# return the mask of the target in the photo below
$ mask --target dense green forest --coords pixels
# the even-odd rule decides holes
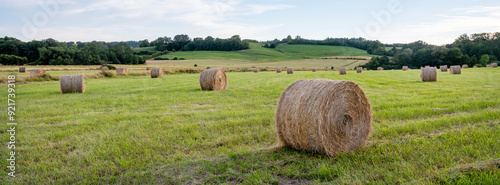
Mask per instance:
[[[160,37],[150,43],[146,40],[141,42],[140,47],[155,46],[156,51],[234,51],[248,49],[249,47],[249,43],[245,41],[242,41],[239,35],[235,35],[228,39],[214,38],[208,35],[205,39],[197,37],[191,40],[188,35],[180,34],[182,35],[176,35],[173,39],[169,37]]]

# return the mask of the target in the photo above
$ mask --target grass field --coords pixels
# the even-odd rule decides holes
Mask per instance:
[[[0,177],[0,184],[127,184],[131,183],[170,184],[213,184],[230,183],[255,184],[302,183],[325,184],[427,184],[432,183],[455,184],[493,184],[500,181],[500,86],[498,81],[500,74],[499,68],[480,68],[476,69],[463,69],[461,76],[438,72],[438,83],[420,83],[419,70],[401,71],[366,71],[359,74],[349,70],[346,76],[330,71],[309,72],[300,70],[291,75],[272,72],[248,73],[227,73],[229,83],[228,90],[219,92],[201,91],[198,82],[199,74],[167,75],[163,78],[155,79],[145,76],[132,76],[116,78],[86,79],[86,92],[82,94],[59,94],[59,82],[16,85],[16,116],[18,120],[16,136],[16,178],[7,177],[7,143],[9,136],[5,123],[0,132],[0,137],[5,145],[0,150],[4,175]],[[332,157],[310,152],[277,147],[274,122],[274,113],[279,96],[288,85],[297,80],[316,78],[354,81],[359,84],[370,100],[373,110],[373,130],[367,146],[359,150]],[[7,120],[7,95],[2,93],[0,119]],[[1,92],[7,92],[7,86],[0,86]]]
[[[250,49],[238,51],[198,51],[176,52],[170,53],[166,55],[162,55],[161,58],[166,58],[173,59],[174,57],[183,58],[190,60],[197,59],[231,59],[242,60],[265,61],[276,61],[293,60],[309,58],[317,58],[331,56],[376,56],[374,55],[370,55],[364,50],[354,48],[350,47],[336,46],[303,45],[284,45],[280,44],[277,48],[273,49],[260,47],[262,46],[262,44],[256,43],[250,43]]]

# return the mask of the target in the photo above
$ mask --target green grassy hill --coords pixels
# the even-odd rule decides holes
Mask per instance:
[[[281,45],[273,49],[260,47],[263,45],[259,43],[250,43],[250,49],[238,51],[187,51],[173,52],[159,57],[164,58],[173,59],[174,57],[188,59],[188,60],[197,59],[235,59],[244,60],[267,61],[278,61],[325,57],[330,56],[376,56],[368,54],[365,50],[350,47],[336,46],[301,45]]]

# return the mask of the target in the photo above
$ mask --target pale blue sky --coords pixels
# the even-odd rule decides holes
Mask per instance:
[[[312,39],[323,39],[327,37],[362,37],[388,43],[407,43],[420,40],[439,45],[453,42],[455,38],[464,33],[500,32],[500,1],[472,0],[378,0],[322,1],[314,0],[310,1],[262,0],[254,1],[232,0],[188,0],[180,1],[164,0],[94,0],[82,1],[60,0],[26,0],[20,1],[0,0],[0,36],[9,36],[18,38],[24,41],[52,38],[61,41],[120,41],[148,39],[153,40],[161,36],[173,36],[179,34],[188,34],[191,38],[211,36],[225,38],[237,34],[246,39],[269,40],[276,38],[281,39],[289,35]]]

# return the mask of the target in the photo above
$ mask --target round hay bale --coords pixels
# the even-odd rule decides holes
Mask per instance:
[[[287,68],[287,74],[293,74],[294,73],[294,69],[292,68]]]
[[[367,68],[363,68],[363,71],[367,71],[368,69]]]
[[[19,67],[19,72],[21,73],[25,73],[26,71],[26,67]]]
[[[241,70],[239,69],[241,68],[236,68],[237,71]]]
[[[117,68],[116,70],[116,74],[128,74],[128,72],[129,72],[127,68]]]
[[[148,71],[152,69],[151,67],[146,67],[146,71],[147,69]]]
[[[282,71],[282,69],[281,68],[277,68],[276,71],[277,73],[281,73]]]
[[[473,68],[478,68],[477,65],[474,65]]]
[[[317,70],[317,68],[312,68],[312,72],[316,72]]]
[[[356,70],[357,73],[362,73],[363,69],[361,67],[357,67]]]
[[[164,72],[163,72],[162,68],[152,68],[150,74],[151,72],[151,78],[160,78],[164,76]]]
[[[258,73],[259,71],[259,69],[258,68],[254,68],[253,72]]]
[[[435,67],[426,67],[421,69],[421,75],[420,75],[422,83],[423,82],[432,82],[437,81],[437,68]]]
[[[425,67],[430,67],[430,65],[425,65]]]
[[[491,64],[487,64],[486,67],[492,67]]]
[[[227,78],[225,72],[223,68],[212,68],[214,69],[210,69],[203,71],[200,75],[199,82],[202,90],[211,90],[215,91],[226,90],[228,85]]]
[[[461,69],[459,65],[454,65],[456,66],[450,66],[450,74],[461,74]]]
[[[402,69],[403,71],[407,71],[408,70],[408,66],[403,66]]]
[[[464,64],[463,66],[462,64],[462,68],[464,68],[464,69],[469,67],[467,66],[469,65]]]
[[[107,66],[103,66],[101,69],[101,71],[105,72],[110,70],[109,69]]]
[[[85,92],[85,88],[84,75],[64,75],[60,76],[60,92],[63,93],[81,93]]]
[[[345,75],[347,70],[345,69],[347,68],[339,68],[339,74],[341,75]]]
[[[313,80],[299,80],[290,85],[282,94],[278,102],[275,115],[277,131],[277,135],[282,144],[288,146],[298,149],[310,150],[335,156],[335,154],[357,149],[366,144],[371,129],[372,121],[371,105],[361,88],[356,83],[348,81],[339,81],[320,79]]]
[[[45,75],[45,71],[42,69],[32,69],[30,72],[30,77],[34,78],[35,77],[44,77]]]
[[[378,67],[377,70],[384,70],[384,68],[380,67]]]
[[[490,64],[492,68],[497,68],[498,67],[498,63],[492,63]]]
[[[441,72],[447,72],[448,70],[447,65],[441,65],[440,68]]]

